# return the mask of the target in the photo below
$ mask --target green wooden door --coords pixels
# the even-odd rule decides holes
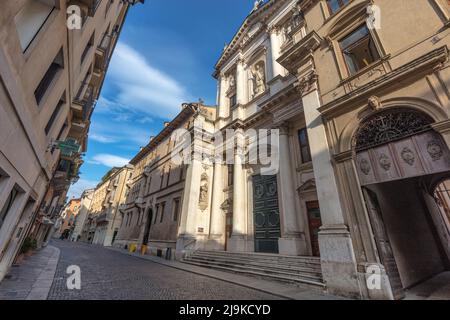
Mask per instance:
[[[254,226],[255,238],[255,252],[278,253],[278,240],[280,237],[280,223],[277,186],[277,180],[275,175],[270,176],[254,175],[253,180]]]

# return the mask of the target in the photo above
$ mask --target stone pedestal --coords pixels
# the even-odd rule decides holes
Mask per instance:
[[[225,233],[225,214],[220,207],[223,200],[223,185],[222,172],[223,168],[220,160],[216,159],[214,166],[214,172],[213,189],[211,210],[210,234],[205,247],[209,250],[224,250],[225,241],[224,237]]]
[[[285,237],[279,238],[278,242],[279,250],[279,254],[284,255],[290,255],[297,256],[304,255],[307,251],[306,243],[304,237],[303,237],[299,234],[291,236],[290,238],[287,234]]]
[[[247,252],[247,242],[245,236],[241,235],[232,235],[229,240],[227,247],[227,251],[234,252]]]
[[[176,245],[175,259],[177,260],[181,260],[181,259],[195,251],[196,247],[196,238],[192,236],[186,235],[180,235],[177,240]]]
[[[361,298],[361,289],[359,285],[357,272],[356,261],[349,231],[345,225],[325,225],[320,228],[319,237],[319,245],[320,249],[323,278],[326,283],[328,292],[332,294],[345,296],[355,298]]]

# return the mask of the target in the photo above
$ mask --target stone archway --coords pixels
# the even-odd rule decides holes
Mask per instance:
[[[420,111],[404,108],[382,110],[370,116],[362,123],[354,135],[355,165],[365,204],[369,222],[376,247],[379,260],[384,267],[388,278],[393,297],[402,298],[403,291],[445,270],[446,262],[441,249],[442,244],[436,238],[436,227],[431,220],[431,214],[426,205],[424,181],[438,175],[450,172],[450,152],[445,142],[439,134],[432,129],[433,119]]]

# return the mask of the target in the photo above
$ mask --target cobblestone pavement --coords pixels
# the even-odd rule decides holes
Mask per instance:
[[[248,288],[165,266],[110,250],[101,247],[78,243],[68,242],[58,240],[51,243],[61,250],[60,257],[54,281],[47,299],[54,300],[85,299],[140,300],[164,300],[177,299],[200,300],[231,300],[235,299],[254,300],[266,300],[279,299],[278,297]],[[78,265],[81,270],[81,290],[68,290],[66,286],[67,275],[66,270],[69,265]]]

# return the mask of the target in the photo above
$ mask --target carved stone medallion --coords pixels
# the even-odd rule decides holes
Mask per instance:
[[[364,158],[360,160],[360,168],[364,175],[365,174],[366,176],[370,174],[371,168],[369,161],[366,159]]]
[[[408,164],[412,167],[415,161],[415,157],[414,153],[410,148],[406,147],[402,150],[401,155],[402,159]]]
[[[382,168],[386,171],[389,171],[391,167],[392,163],[388,156],[384,153],[380,155],[379,159],[379,163],[381,167]]]
[[[436,161],[441,159],[443,155],[443,150],[440,144],[437,140],[433,140],[427,143],[427,150],[431,157],[432,157],[433,161]]]

